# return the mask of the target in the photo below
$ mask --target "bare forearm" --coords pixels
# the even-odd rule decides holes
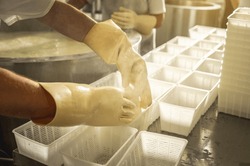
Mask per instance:
[[[136,24],[134,29],[138,31],[139,33],[144,34],[146,35],[150,33],[155,26],[156,25],[156,21],[157,21],[155,17],[154,16],[146,15],[138,15],[137,17]]]
[[[59,1],[56,1],[50,11],[43,17],[37,19],[51,27],[57,31],[75,40],[82,42],[85,37],[89,31],[96,23],[95,21],[74,7],[70,5],[63,3]]]
[[[13,117],[29,119],[37,119],[44,118],[50,120],[54,117],[55,111],[55,104],[53,98],[36,82],[26,78],[4,69],[0,67],[0,114],[4,116],[8,116]]]
[[[151,32],[153,28],[157,28],[161,26],[164,19],[165,14],[159,14],[155,15],[138,15],[137,23],[135,27],[135,29],[139,32],[143,34],[149,34]]]

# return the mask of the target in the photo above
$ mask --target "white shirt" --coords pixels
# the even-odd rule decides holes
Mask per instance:
[[[52,6],[54,4],[55,0],[0,0],[0,19],[4,21],[7,25],[11,25],[17,21],[20,20],[35,18],[38,18],[43,16],[46,15]]]
[[[122,7],[128,8],[134,11],[138,14],[155,14],[166,13],[165,2],[164,0],[101,0],[102,7],[103,17],[104,20],[109,19],[111,15],[114,11],[118,11],[119,7],[124,6]],[[93,2],[95,0],[88,0],[89,3]]]
[[[239,7],[250,7],[250,0],[240,0]]]

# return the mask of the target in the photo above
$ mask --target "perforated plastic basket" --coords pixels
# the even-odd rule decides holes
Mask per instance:
[[[41,126],[37,125],[30,121],[30,122],[24,124],[24,125],[20,126],[13,130],[19,153],[32,159],[40,162],[47,165],[55,166],[59,166],[64,163],[62,157],[59,152],[61,148],[65,146],[72,138],[78,134],[79,134],[79,127],[57,127]],[[83,125],[81,128],[85,128]]]
[[[161,134],[144,131],[140,131],[136,138],[117,165],[120,166],[176,166],[179,162],[187,143],[187,140],[185,139],[180,138]]]
[[[78,136],[74,138],[74,140],[67,147],[63,148],[61,152],[63,156],[64,166],[78,166],[82,165],[87,166],[96,166],[105,165],[114,166],[118,163],[122,156],[125,152],[134,139],[136,134],[138,130],[134,128],[130,127],[119,126],[117,127],[90,127]]]

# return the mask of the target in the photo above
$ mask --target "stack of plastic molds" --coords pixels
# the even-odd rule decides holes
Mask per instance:
[[[41,126],[37,125],[30,121],[30,122],[27,123],[13,130],[19,153],[32,159],[40,162],[46,165],[53,166],[61,166],[63,163],[63,159],[61,155],[60,154],[60,150],[68,143],[72,141],[74,137],[78,135],[80,131],[79,129],[83,130],[87,128],[88,127],[84,126],[78,127],[79,126],[71,127],[57,127]]]
[[[135,140],[131,145],[117,165],[120,166],[173,166],[177,166],[188,141],[185,139],[175,137],[161,134],[148,132],[144,131],[140,131]]]
[[[218,103],[219,111],[233,115],[246,118],[250,118],[250,72],[249,74],[250,66],[250,30],[250,8],[238,8],[228,17],[227,30],[227,35],[224,55],[221,76],[221,83],[220,83]]]

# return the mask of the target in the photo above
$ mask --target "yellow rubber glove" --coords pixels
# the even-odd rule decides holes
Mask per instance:
[[[114,12],[111,16],[112,19],[117,25],[123,29],[133,29],[144,35],[148,35],[153,31],[151,30],[157,26],[157,20],[158,16],[147,14],[140,14],[140,15],[136,13],[132,10],[122,7],[121,8],[120,6],[119,11]],[[159,18],[161,18],[160,16]]]
[[[131,100],[135,103],[141,103],[136,105],[139,107],[146,108],[151,104],[152,100],[150,88],[149,83],[147,77],[147,70],[145,62],[142,58],[133,48],[126,35],[111,19],[107,21],[98,23],[92,27],[92,28],[85,37],[84,42],[86,44],[91,48],[107,63],[112,64],[116,64],[119,71],[120,71],[122,78],[122,83],[125,90],[126,95],[129,96]]]
[[[69,126],[83,124],[97,126],[107,126],[122,125],[127,124],[134,120],[140,112],[137,108],[135,104],[126,98],[124,92],[117,88],[111,87],[100,87],[98,88],[83,84],[67,83],[39,83],[53,98],[56,104],[56,112],[55,116],[51,122],[45,125],[54,126]],[[35,123],[37,121],[33,120]],[[41,119],[38,120],[41,122]]]
[[[136,25],[137,15],[134,11],[123,7],[121,7],[120,6],[119,11],[115,12],[111,15],[112,20],[120,27],[123,29],[134,29]]]

